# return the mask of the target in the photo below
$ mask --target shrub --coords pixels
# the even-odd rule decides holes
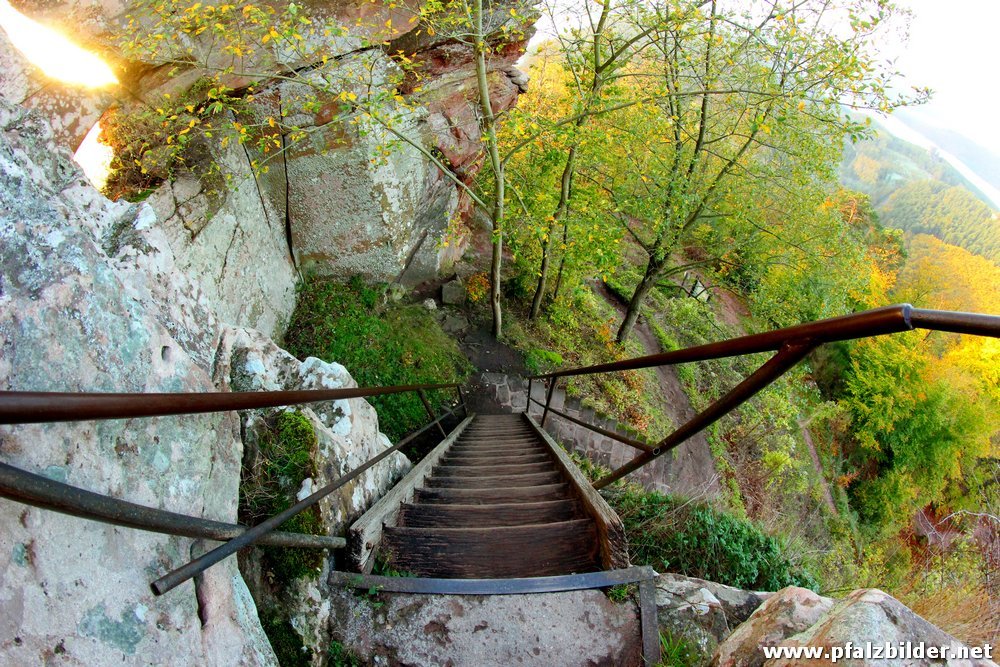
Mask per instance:
[[[705,504],[647,491],[637,484],[618,482],[602,491],[609,503],[623,521],[633,564],[651,566],[661,571],[668,571],[742,588],[773,591],[792,585],[818,590],[818,583],[811,573],[794,565],[785,554],[782,544],[778,539],[765,533],[757,524]],[[575,452],[571,457],[588,479],[593,482],[607,474],[608,470]]]

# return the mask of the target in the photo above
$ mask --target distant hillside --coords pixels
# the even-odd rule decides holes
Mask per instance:
[[[988,199],[947,162],[932,152],[902,140],[881,127],[876,140],[846,145],[839,177],[846,188],[868,194],[884,225],[916,233],[929,234],[1000,264],[1000,218]]]
[[[906,125],[918,131],[941,148],[959,159],[992,186],[1000,189],[1000,155],[956,131],[942,128],[927,122],[919,113],[904,108],[895,113]]]

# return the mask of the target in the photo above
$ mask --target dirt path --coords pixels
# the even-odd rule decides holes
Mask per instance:
[[[804,440],[808,448],[812,460],[813,466],[820,480],[824,499],[828,507],[834,514],[838,514],[837,508],[822,467],[822,464],[808,428],[807,422],[803,421],[798,422]]]
[[[687,495],[706,495],[715,496],[719,494],[718,474],[711,451],[704,432],[700,432],[676,448],[673,453],[674,459],[669,470],[671,479],[667,482],[672,491]],[[660,366],[655,369],[664,400],[663,410],[677,427],[684,424],[697,414],[673,368],[669,366]],[[659,342],[644,318],[641,317],[632,331],[648,355],[662,352]],[[594,291],[614,308],[620,317],[624,317],[625,307],[603,282],[598,282]]]

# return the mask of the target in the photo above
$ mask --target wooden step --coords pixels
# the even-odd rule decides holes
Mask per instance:
[[[397,569],[420,576],[454,578],[491,578],[545,576],[595,571],[599,569],[596,558],[598,546],[596,530],[592,520],[582,519],[556,523],[484,528],[385,527],[382,551]]]
[[[506,456],[521,456],[536,455],[545,451],[538,446],[524,447],[515,447],[493,448],[469,446],[471,447],[456,448],[448,452],[448,456],[468,456],[492,458]]]
[[[529,448],[511,448],[497,449],[475,448],[460,449],[449,452],[449,456],[468,457],[472,457],[491,460],[502,457],[519,456],[526,456],[537,455],[545,452],[540,448],[533,447]]]
[[[514,475],[523,475],[535,473],[556,472],[553,462],[506,465],[477,465],[453,466],[445,464],[440,464],[433,469],[433,476],[440,477],[484,477]]]
[[[448,466],[479,466],[491,464],[500,465],[513,465],[539,463],[546,463],[552,461],[551,457],[544,453],[535,453],[520,455],[499,456],[481,455],[473,453],[450,455],[441,458],[438,464]]]
[[[483,489],[529,487],[558,483],[563,479],[559,472],[553,470],[549,472],[515,475],[500,475],[484,477],[440,477],[435,474],[425,480],[424,488]]]
[[[584,517],[580,504],[576,500],[567,499],[562,500],[526,503],[505,503],[488,505],[440,504],[403,504],[397,525],[407,527],[429,527],[434,528],[508,526],[561,522]]]
[[[568,484],[563,482],[556,484],[549,484],[531,487],[459,489],[451,488],[425,488],[417,489],[414,494],[414,503],[492,504],[501,503],[518,503],[568,499],[573,496]]]
[[[486,440],[455,443],[450,449],[450,451],[458,451],[471,450],[482,451],[486,450],[501,451],[511,449],[540,449],[541,445],[536,440],[520,442],[505,442]]]

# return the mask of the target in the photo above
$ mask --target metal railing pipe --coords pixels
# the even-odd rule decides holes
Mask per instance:
[[[243,548],[250,546],[294,516],[311,507],[334,491],[343,486],[397,451],[414,438],[436,425],[455,412],[453,408],[430,424],[415,432],[373,458],[280,513],[265,520],[233,539],[217,547],[153,582],[151,588],[155,595],[161,595],[200,573]]]
[[[909,331],[915,328],[910,317],[914,309],[908,304],[901,304],[849,315],[812,322],[772,331],[669,352],[644,356],[622,361],[608,363],[531,376],[535,379],[548,379],[617,371],[630,370],[751,354],[779,350],[787,343],[809,340],[815,344]]]
[[[442,437],[448,437],[441,422],[436,416],[432,407],[423,390],[417,390],[417,393],[424,407],[426,412],[433,423],[436,423]]]
[[[247,530],[246,526],[210,520],[157,509],[102,495],[16,468],[0,462],[0,496],[14,501],[73,516],[131,528],[186,537],[226,541],[239,536]],[[343,548],[347,544],[345,538],[282,532],[273,532],[263,538],[260,543],[272,546],[330,549]]]
[[[540,422],[540,426],[544,428],[555,389],[559,379],[553,376],[550,380],[545,402],[542,416]]]
[[[69,393],[47,392],[0,392],[0,424],[41,423],[51,422],[135,418],[255,409],[402,393],[412,391],[451,388],[457,384],[440,384],[312,390],[253,392],[162,393]]]
[[[1000,337],[1000,317],[975,313],[945,311],[922,309],[913,309],[911,316],[911,322],[915,328],[991,337]]]
[[[652,451],[653,447],[647,444],[609,430],[588,423],[572,416],[566,413],[550,407],[549,412],[578,425],[582,426],[590,430],[639,450],[646,452]],[[535,399],[528,399],[540,406],[544,405]]]

